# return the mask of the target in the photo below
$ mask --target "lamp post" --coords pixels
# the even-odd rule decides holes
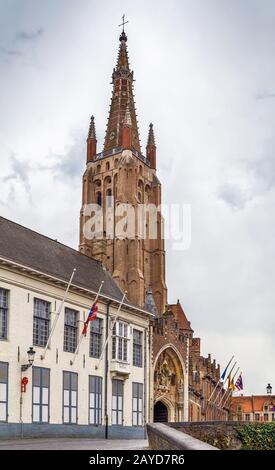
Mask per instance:
[[[34,347],[30,347],[28,351],[27,350],[28,360],[28,364],[25,364],[21,365],[21,371],[23,372],[27,370],[33,365],[35,353],[36,353],[33,348]]]
[[[272,387],[270,383],[269,382],[266,388],[266,391],[268,395],[271,395],[272,393]]]

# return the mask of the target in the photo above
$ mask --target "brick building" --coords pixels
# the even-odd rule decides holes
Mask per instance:
[[[162,422],[169,421],[193,421],[224,420],[228,419],[228,410],[218,406],[219,401],[214,405],[207,402],[220,378],[220,367],[215,360],[211,361],[211,354],[206,358],[201,355],[200,346],[200,339],[193,336],[193,331],[179,301],[175,304],[169,305],[165,313],[153,320],[153,333],[152,337],[153,345],[153,359],[154,389],[152,395],[152,401],[154,421]],[[218,386],[215,392],[216,397],[224,391]]]
[[[230,407],[230,419],[238,421],[245,421],[268,422],[275,421],[275,395],[254,395],[250,396],[240,396],[232,397]]]

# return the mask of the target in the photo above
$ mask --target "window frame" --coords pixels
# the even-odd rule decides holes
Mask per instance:
[[[0,403],[4,403],[6,407],[6,416],[5,420],[1,420],[0,418],[0,423],[4,423],[8,422],[8,418],[9,396],[9,364],[8,362],[0,361],[0,365],[4,365],[6,368],[6,382],[0,381],[1,384],[5,384],[6,386],[6,399],[5,401],[1,400]]]
[[[142,427],[144,424],[144,415],[143,417],[144,411],[144,384],[139,382],[132,382],[132,426],[135,427]],[[137,410],[134,410],[134,399],[137,399]],[[134,393],[134,389],[135,385],[137,389],[137,395],[135,398]],[[134,415],[136,415],[137,419],[137,424],[134,424]],[[140,404],[139,400],[141,400],[141,410],[140,408]],[[141,418],[141,425],[140,422],[140,416]]]
[[[44,348],[46,345],[49,338],[51,325],[51,302],[48,301],[40,298],[34,297],[33,302],[33,344],[34,346]],[[38,337],[37,335],[38,340],[36,343],[35,338],[35,329],[36,321],[38,325],[43,325],[41,324],[47,325],[47,338],[45,342],[45,344],[41,344],[40,340],[41,336],[40,328],[38,328]],[[45,313],[48,315],[48,319],[47,317],[44,318],[36,314],[36,310],[35,305],[36,305],[36,301],[43,302],[48,305],[49,311]]]
[[[11,291],[3,287],[0,287],[0,291],[4,291],[3,292],[6,296],[6,306],[4,306],[4,302],[3,300],[3,305],[0,304],[0,312],[4,319],[4,321],[2,319],[2,324],[4,323],[4,335],[3,337],[0,330],[0,341],[6,341],[8,338],[8,328],[9,310],[10,292]],[[4,296],[3,294],[3,298],[4,300]]]
[[[32,423],[41,424],[49,424],[50,420],[50,384],[50,368],[41,367],[37,366],[33,366],[32,369]],[[47,405],[43,404],[42,398],[43,394],[43,390],[42,392],[43,386],[43,380],[42,375],[43,377],[43,371],[47,371],[48,373],[48,380],[49,384],[48,387],[43,387],[48,389],[48,401]],[[40,379],[39,392],[39,403],[34,403],[34,387],[39,387],[36,385],[34,385],[34,372],[35,370],[39,370]],[[43,421],[42,418],[43,414],[42,413],[43,405],[48,407],[48,417],[47,421]],[[34,406],[39,406],[39,421],[34,421]]]
[[[99,359],[102,352],[103,341],[103,336],[104,322],[103,318],[97,317],[95,320],[90,322],[90,328],[89,349],[89,357]],[[98,323],[99,327],[96,331],[95,327]],[[96,355],[95,353],[95,349],[97,348]]]
[[[125,364],[129,364],[129,339],[130,341],[129,334],[130,325],[126,322],[118,320],[114,324],[112,328],[112,360],[114,360],[125,363]],[[123,332],[123,334],[120,334],[120,325]],[[127,335],[125,337],[125,330],[127,331]]]
[[[62,380],[62,420],[63,424],[70,425],[78,424],[78,373],[70,371],[64,371],[63,369]],[[64,400],[65,390],[70,392],[69,393],[69,405],[64,405]],[[64,377],[65,379],[65,374],[69,374],[69,389],[65,388],[64,389],[65,382]],[[65,418],[64,414],[65,408],[69,408],[69,421],[65,421],[64,417]],[[76,390],[72,388],[72,375],[76,376],[76,382],[77,386]],[[72,391],[76,391],[76,404],[75,406],[71,404],[72,402]],[[72,423],[72,408],[76,409],[76,421]]]
[[[64,352],[75,353],[77,347],[78,337],[79,314],[79,313],[80,312],[69,307],[65,307],[64,314],[64,331],[63,350]],[[75,316],[75,326],[68,323],[66,323],[66,313],[73,313]],[[72,344],[71,337],[72,332],[75,336],[75,339],[74,350],[67,349],[66,350],[65,345],[66,343],[68,348],[69,341],[69,339]],[[66,336],[66,331],[67,333],[67,339]]]
[[[112,379],[112,408],[111,406],[112,414],[112,425],[115,426],[123,426],[124,424],[124,381],[119,379]],[[121,386],[122,393],[120,396],[118,393],[118,382]],[[119,406],[119,397],[123,398],[122,399],[121,402],[122,404],[121,409]],[[119,414],[121,411],[121,423],[117,421],[119,421]],[[115,402],[116,407],[114,409],[113,404],[114,398],[115,396]],[[116,385],[116,396],[114,393],[114,385]],[[113,416],[115,412],[115,421],[117,422],[114,422]]]
[[[143,331],[133,328],[133,366],[142,368],[143,366]],[[140,336],[140,342],[136,342],[135,339],[135,333],[138,333]],[[140,362],[137,361],[137,357],[140,357]],[[136,354],[136,349],[138,349],[138,354]]]
[[[103,392],[103,378],[100,376],[93,375],[89,375],[88,377],[89,383],[89,424],[93,426],[98,426],[102,425],[102,414]],[[95,397],[94,398],[94,403],[95,403],[93,407],[91,405],[91,394],[94,393]],[[96,392],[92,392],[92,379],[94,379],[95,383],[94,385],[95,389],[95,391]],[[91,421],[91,411],[93,411],[94,415],[94,422]],[[99,401],[100,399],[100,405],[98,405]]]

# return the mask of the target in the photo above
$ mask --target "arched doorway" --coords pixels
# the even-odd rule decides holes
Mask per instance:
[[[160,401],[158,401],[154,406],[154,422],[168,422],[168,410],[164,403]]]

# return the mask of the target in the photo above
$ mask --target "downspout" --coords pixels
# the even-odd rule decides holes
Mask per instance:
[[[105,439],[108,439],[108,371],[109,367],[108,354],[108,342],[107,342],[105,352],[105,364],[104,391],[104,398],[105,396],[104,405],[105,425]],[[105,335],[107,341],[108,336],[109,328],[109,314],[110,306],[111,302],[108,302],[106,306],[106,330]]]

